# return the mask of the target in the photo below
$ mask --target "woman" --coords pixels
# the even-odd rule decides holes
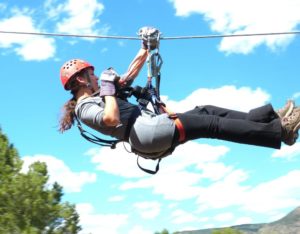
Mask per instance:
[[[101,86],[99,95],[98,77],[94,73],[94,66],[87,62],[79,59],[74,59],[65,63],[61,69],[61,80],[65,89],[70,91],[73,96],[64,106],[64,113],[60,121],[60,131],[64,132],[72,127],[75,116],[86,125],[102,133],[130,143],[133,151],[141,156],[154,159],[163,157],[170,154],[178,145],[193,139],[204,138],[215,138],[240,143],[280,149],[282,141],[288,145],[293,145],[298,136],[298,130],[300,126],[300,108],[295,106],[293,101],[288,101],[284,107],[276,112],[270,104],[254,109],[247,113],[211,106],[199,106],[187,112],[177,114],[178,118],[183,126],[186,139],[180,140],[180,133],[173,119],[166,114],[156,115],[149,111],[141,111],[138,106],[116,97],[116,79],[117,75],[111,67],[101,74],[100,80]],[[117,82],[123,86],[130,85],[141,69],[147,57],[147,47],[144,42],[142,47],[130,65],[126,74]]]

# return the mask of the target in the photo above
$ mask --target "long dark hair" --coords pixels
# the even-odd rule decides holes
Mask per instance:
[[[61,117],[59,121],[59,132],[63,133],[64,132],[69,129],[74,125],[75,115],[75,109],[77,102],[76,95],[78,91],[81,86],[76,79],[76,77],[80,76],[84,76],[84,73],[87,72],[87,69],[83,69],[72,77],[71,77],[69,82],[68,83],[72,97],[71,99],[70,99],[63,105],[61,113]]]

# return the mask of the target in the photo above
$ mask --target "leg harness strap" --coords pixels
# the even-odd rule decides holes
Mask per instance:
[[[163,105],[161,105],[162,110],[169,115],[170,118],[173,119],[174,122],[179,133],[179,137],[178,141],[180,142],[184,142],[186,138],[186,133],[183,125],[180,119],[179,119],[177,114],[169,110]]]

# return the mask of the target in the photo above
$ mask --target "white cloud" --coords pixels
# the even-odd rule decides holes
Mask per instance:
[[[134,204],[133,203],[133,207],[135,207],[142,218],[147,219],[153,219],[159,215],[160,213],[161,208],[161,204],[157,202],[152,202],[148,201],[146,202],[138,202]]]
[[[207,1],[187,0],[168,0],[173,3],[176,10],[176,15],[187,17],[193,14],[201,14],[210,26],[212,31],[215,31],[221,34],[237,34],[258,33],[281,32],[286,32],[295,30],[300,23],[300,18],[299,14],[300,8],[300,0],[292,0],[288,1],[284,0],[267,0],[263,1],[257,0],[248,1],[232,0],[226,0],[222,1],[214,0]],[[290,35],[278,35],[276,36],[263,36],[249,37],[223,38],[220,45],[220,50],[229,53],[241,53],[246,54],[252,51],[256,46],[265,45],[272,50],[283,47],[290,43],[294,36]]]
[[[64,4],[60,3],[60,1],[58,0],[45,0],[44,3],[45,12],[47,15],[49,19],[56,20],[58,19],[60,15],[64,10]]]
[[[238,225],[247,224],[253,223],[253,219],[250,217],[239,217],[234,223],[234,225]],[[278,220],[276,219],[275,219],[273,220]]]
[[[213,181],[215,181],[219,180],[234,170],[234,168],[230,166],[226,166],[222,163],[219,163],[216,162],[212,163],[206,163],[198,166],[197,168],[202,169],[202,178],[207,178]]]
[[[280,150],[273,151],[275,152],[272,155],[273,158],[283,158],[290,159],[294,158],[298,156],[299,158],[300,154],[300,142],[298,142],[291,146],[284,145]]]
[[[201,190],[199,184],[202,179],[216,179],[213,174],[213,178],[209,178],[208,173],[202,174],[202,169],[207,162],[211,167],[212,164],[223,156],[228,152],[228,148],[221,146],[211,146],[194,142],[189,142],[177,148],[173,155],[162,160],[160,172],[155,176],[143,178],[135,181],[127,181],[121,185],[120,189],[125,190],[136,188],[152,188],[154,193],[163,195],[166,199],[175,200],[182,200],[197,197]],[[194,167],[196,171],[188,171],[187,168],[192,168]],[[176,183],[170,183],[170,181],[176,181]]]
[[[9,34],[1,34],[0,41],[0,47],[5,48],[11,48],[26,61],[38,60],[44,60],[53,57],[55,53],[54,39],[42,36],[25,35]],[[29,16],[18,14],[10,18],[0,20],[0,26],[1,30],[6,31],[34,32],[35,33],[41,31],[35,27],[33,19]]]
[[[57,32],[72,34],[93,35],[106,35],[109,29],[108,25],[99,27],[98,23],[100,22],[99,17],[102,13],[104,8],[104,5],[96,0],[87,0],[83,1],[77,0],[69,0],[64,3],[63,4],[56,0],[46,0],[43,7],[45,14],[43,17],[48,19],[44,21],[37,20],[36,14],[36,10],[26,7],[22,9],[14,7],[7,13],[13,16],[6,18],[0,19],[0,27],[2,31],[30,32],[37,33],[44,32],[43,28],[46,21],[51,24],[55,23],[57,28],[54,30]],[[1,34],[0,41],[0,48],[12,49],[8,52],[13,51],[20,56],[26,61],[40,61],[55,57],[56,50],[55,39],[50,37],[33,35],[7,34]],[[0,4],[0,11],[6,10],[7,6],[4,4]],[[88,40],[94,40],[90,38],[82,38]]]
[[[21,48],[17,48],[15,49],[16,53],[22,57],[27,61],[38,60],[45,60],[49,58],[54,56],[55,52],[54,40],[50,38],[45,38],[35,37],[30,40],[24,44]]]
[[[223,179],[215,183],[201,189],[198,197],[199,211],[202,212],[209,210],[211,210],[223,208],[238,207],[248,212],[263,213],[261,214],[273,215],[279,211],[280,209],[293,208],[298,206],[300,202],[300,184],[299,180],[300,172],[299,170],[294,170],[285,175],[266,182],[254,185],[248,186],[242,184],[246,184],[248,178],[244,171],[236,171]]]
[[[198,205],[204,207],[199,213],[204,214],[208,209],[211,213],[220,208],[225,208],[236,207],[243,211],[266,214],[272,217],[278,217],[279,210],[298,206],[300,199],[300,184],[299,180],[300,172],[299,170],[292,171],[285,175],[275,179],[253,186],[243,186],[249,178],[247,174],[239,169],[226,174],[222,179],[207,186],[198,189]],[[94,229],[84,229],[87,230],[92,230],[96,233],[103,230],[107,233],[118,233],[117,230],[108,229],[108,225],[104,227],[92,226],[110,222],[110,218],[114,217],[119,221],[117,227],[119,227],[126,222],[126,218],[121,215],[98,215],[88,210],[89,206],[86,207],[88,215],[82,220],[85,224],[85,227],[94,227]],[[212,220],[207,217],[196,215],[191,211],[186,211],[178,209],[171,213],[171,222],[175,224],[203,223],[203,228]],[[134,207],[137,208],[143,218],[153,218],[158,215],[160,208],[159,202],[142,202],[134,204]],[[236,220],[234,216],[240,215],[226,212],[215,215],[212,219],[218,222],[239,224],[252,223],[252,218],[241,216]],[[134,227],[131,233],[138,233],[139,229],[143,233],[148,234],[148,231],[140,227]],[[170,183],[163,181],[165,187],[169,188]],[[172,181],[177,183],[176,174]],[[176,192],[180,191],[182,187],[179,186]],[[99,224],[98,220],[105,220]],[[188,176],[185,180],[189,181]],[[93,214],[92,219],[89,215]],[[80,215],[82,218],[82,211]],[[172,193],[172,187],[170,192]],[[210,226],[215,226],[216,224]]]
[[[2,11],[6,9],[7,7],[7,5],[3,3],[0,3],[0,11]]]
[[[79,234],[99,233],[112,234],[116,234],[120,233],[119,228],[128,223],[128,215],[124,214],[102,214],[96,213],[92,205],[88,203],[82,203],[76,205],[76,209],[79,214],[80,218],[80,226],[81,224],[83,230]]]
[[[159,194],[163,195],[165,199],[174,200],[183,200],[196,197],[199,192],[199,188],[195,185],[200,181],[201,176],[196,173],[187,172],[187,171],[176,172],[172,175],[171,173],[163,173],[162,170],[159,174],[154,177],[147,178],[138,180],[139,181],[127,182],[123,183],[120,188],[122,190],[127,190],[135,188],[147,188],[152,189],[154,194]],[[176,181],[176,183],[172,183],[169,181]]]
[[[109,198],[108,201],[111,202],[118,202],[123,201],[125,197],[123,196],[113,196]]]
[[[103,34],[107,33],[108,28],[102,27],[102,30],[94,29],[99,22],[100,22],[99,17],[102,13],[104,9],[104,5],[96,0],[87,0],[83,1],[79,0],[69,0],[64,4],[60,4],[54,8],[61,14],[67,14],[67,17],[63,18],[61,22],[57,23],[57,28],[58,32],[73,34],[79,34],[92,35],[92,34],[96,35],[101,33]]]
[[[259,88],[254,89],[254,90],[249,87],[242,87],[238,88],[234,86],[223,86],[223,87],[212,89],[201,88],[193,92],[183,100],[178,102],[173,101],[169,100],[165,96],[163,100],[166,102],[168,107],[172,110],[180,112],[189,110],[193,108],[198,105],[214,105],[225,108],[242,111],[249,111],[250,109],[258,107],[266,103],[270,99],[270,95],[266,92]]]
[[[226,222],[231,221],[234,217],[234,215],[232,213],[228,212],[224,213],[222,213],[215,216],[214,219],[215,220],[219,222]]]
[[[272,214],[275,211],[286,208],[299,206],[300,200],[300,183],[299,179],[300,175],[300,170],[294,170],[280,177],[273,180],[262,183],[253,188],[243,195],[244,200],[242,205],[244,210],[267,214],[268,213]]]
[[[172,209],[177,207],[178,205],[179,207],[179,203],[172,203],[168,205],[168,208]]]
[[[189,142],[182,146],[179,146],[172,156],[170,156],[162,160],[160,172],[155,176],[150,176],[139,169],[136,164],[136,156],[126,152],[120,143],[115,150],[112,150],[104,147],[90,150],[87,154],[92,157],[91,161],[97,165],[97,169],[111,174],[121,176],[127,178],[138,179],[136,180],[124,182],[119,189],[126,190],[136,188],[152,188],[156,194],[162,194],[168,199],[179,200],[196,197],[199,192],[199,190],[196,185],[202,179],[217,180],[215,179],[223,176],[233,170],[231,167],[227,168],[216,161],[225,155],[229,149],[223,146],[212,146],[204,144],[199,144],[195,142]],[[156,163],[150,160],[141,159],[141,164],[147,168],[153,168],[153,165],[147,165]],[[199,171],[195,172],[190,172],[186,171],[187,168],[193,166]],[[213,168],[217,168],[221,170],[216,174],[212,173]],[[170,181],[176,181],[176,184],[168,182]],[[200,151],[199,155],[194,153]],[[203,174],[199,172],[203,170]],[[206,169],[205,165],[208,165]]]
[[[300,96],[300,92],[296,92],[298,93],[293,94],[292,99],[298,99]]]
[[[210,218],[204,217],[199,218],[199,217],[195,215],[190,212],[189,212],[179,209],[176,210],[171,213],[172,221],[172,223],[176,224],[180,224],[194,222],[207,222],[209,219]]]
[[[108,147],[96,148],[90,150],[85,154],[91,157],[91,161],[97,165],[96,168],[99,170],[115,175],[127,178],[136,178],[148,176],[145,173],[138,169],[136,162],[136,155],[129,153],[124,149],[123,144],[118,144],[116,149],[112,150]],[[127,144],[126,146],[130,151],[130,148]]]
[[[148,230],[144,229],[145,228],[139,225],[137,225],[133,227],[128,233],[129,234],[153,234],[153,231]]]
[[[199,210],[204,211],[210,209],[215,209],[226,208],[232,206],[241,204],[241,200],[245,195],[245,194],[250,188],[250,186],[242,186],[241,183],[246,182],[249,176],[246,172],[240,169],[235,169],[218,181],[200,189],[197,200],[199,206]]]
[[[31,164],[38,161],[46,163],[49,175],[50,175],[49,182],[51,184],[57,182],[63,187],[66,192],[80,192],[82,187],[87,183],[94,183],[96,180],[96,174],[83,171],[81,172],[73,172],[63,161],[56,158],[52,156],[46,155],[36,155],[32,156],[26,156],[21,159],[24,161],[22,171],[26,172]]]

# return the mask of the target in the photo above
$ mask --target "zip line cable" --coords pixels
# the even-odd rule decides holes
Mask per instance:
[[[280,32],[262,33],[258,33],[240,34],[232,34],[214,35],[208,35],[190,36],[186,36],[168,37],[164,37],[160,39],[163,39],[199,39],[216,38],[234,37],[242,37],[259,36],[268,36],[281,35],[285,35],[300,34],[300,31],[294,31],[290,32]]]
[[[43,36],[64,37],[72,37],[87,38],[108,39],[116,39],[137,40],[141,40],[141,38],[139,37],[120,36],[98,35],[90,35],[70,34],[48,33],[37,32],[33,32],[11,31],[6,31],[0,30],[0,34],[8,34],[29,35]],[[300,34],[300,31],[293,31],[289,32],[281,32],[259,33],[239,34],[235,34],[205,35],[187,36],[165,37],[160,37],[161,40],[166,40],[185,39],[202,39],[215,38],[236,37],[241,37],[260,36],[264,36],[285,35],[293,35]]]
[[[89,38],[108,39],[123,39],[136,40],[140,40],[140,38],[136,37],[117,36],[99,35],[89,35],[71,34],[67,34],[49,33],[31,32],[13,31],[0,31],[0,34],[10,34],[29,35],[44,36],[63,37],[72,37]]]

